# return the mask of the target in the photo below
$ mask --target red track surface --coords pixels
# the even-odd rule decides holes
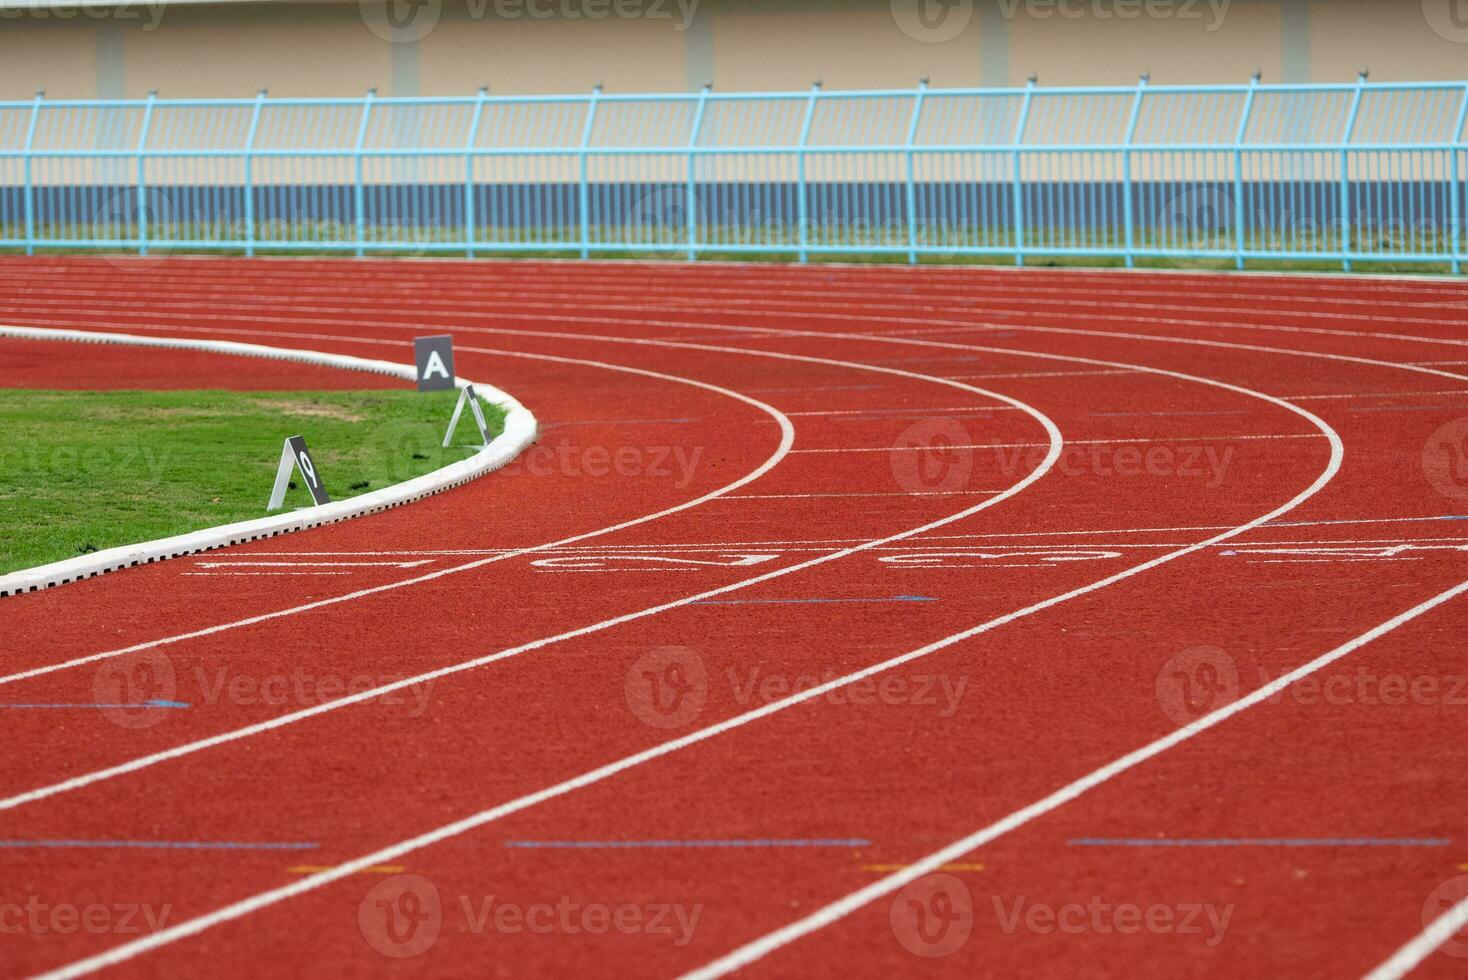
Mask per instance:
[[[145,906],[173,926],[286,886],[299,887],[127,958],[114,973],[256,975],[667,975],[698,968],[958,841],[1468,579],[1466,524],[1468,485],[1433,433],[1468,414],[1468,287],[1436,282],[951,269],[174,260],[155,267],[97,260],[0,261],[0,323],[229,339],[406,360],[412,335],[452,331],[462,373],[501,384],[540,417],[541,443],[509,470],[404,509],[208,556],[207,561],[430,561],[416,566],[221,567],[186,558],[0,603],[2,675],[0,703],[79,704],[164,697],[187,710],[3,710],[0,837],[9,840],[313,844],[298,850],[8,846],[0,850],[0,961],[11,975],[50,970],[140,939],[112,923],[57,931],[47,917],[57,906]],[[1298,685],[1018,825],[956,861],[944,887],[973,930],[919,933],[909,893],[881,896],[755,961],[751,975],[1361,975],[1420,931],[1428,898],[1468,860],[1468,686],[1460,649],[1468,600],[1453,599],[1364,646]],[[356,386],[381,380],[270,362],[95,347],[62,368],[47,345],[0,340],[0,384],[53,387],[107,385]],[[1294,501],[1275,521],[951,643],[859,683],[786,706],[793,687],[848,675],[1246,525]],[[292,867],[334,867],[515,800],[512,811],[324,884]],[[1052,444],[1042,423],[1001,394],[1052,420],[1066,443],[1054,467],[1009,498],[920,534],[845,555],[840,552],[969,511],[1032,474]],[[501,652],[514,654],[386,697],[333,705],[351,683],[383,684]],[[1369,839],[1355,846],[1082,846],[1096,839]],[[741,722],[545,799],[532,794],[735,717]],[[547,848],[517,842],[835,841],[862,844]],[[678,512],[606,534],[594,532],[701,498],[773,461],[757,480]],[[1437,952],[1422,975],[1461,976],[1468,959]],[[898,450],[933,435],[976,449]],[[702,604],[677,601],[760,577]],[[780,413],[794,425],[794,452],[782,452]],[[110,768],[179,748],[130,772]],[[580,534],[576,544],[520,554]]]

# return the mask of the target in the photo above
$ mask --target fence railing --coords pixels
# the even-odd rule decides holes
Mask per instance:
[[[1468,196],[1468,82],[1373,84],[1363,77],[1350,84],[1161,86],[1025,88],[785,92],[511,97],[300,99],[162,99],[0,102],[0,249],[186,251],[627,255],[680,257],[777,253],[798,257],[869,253],[919,258],[1091,256],[1138,260],[1177,259],[1243,266],[1252,260],[1428,263],[1461,272]]]

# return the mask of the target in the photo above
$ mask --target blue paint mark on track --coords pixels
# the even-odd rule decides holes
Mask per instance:
[[[656,839],[652,840],[606,841],[551,840],[547,841],[519,840],[503,842],[505,847],[524,849],[623,849],[646,848],[741,848],[764,847],[861,847],[870,845],[871,841],[863,839],[695,839],[689,840]]]
[[[712,600],[700,600],[691,604],[793,604],[816,603],[870,603],[893,602],[929,602],[940,601],[936,598],[910,595],[900,595],[889,597],[867,598],[856,597],[850,598],[820,598],[772,599]]]
[[[144,708],[171,709],[180,709],[192,707],[189,703],[157,699],[133,704],[71,703],[0,704],[0,709],[90,709],[94,710],[115,709],[134,710]]]
[[[0,840],[0,848],[20,849],[33,848],[84,848],[99,849],[122,848],[151,849],[213,850],[263,850],[278,851],[313,850],[319,848],[321,844],[314,842],[258,842],[131,840],[124,839],[116,840],[39,839],[35,840]]]
[[[1451,845],[1452,840],[1441,838],[1211,838],[1189,839],[1134,839],[1083,838],[1068,840],[1069,846],[1105,847],[1443,847]]]

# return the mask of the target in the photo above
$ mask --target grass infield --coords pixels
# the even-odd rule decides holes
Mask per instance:
[[[478,443],[478,433],[467,410],[450,449],[439,448],[458,391],[368,390],[319,392],[151,391],[51,391],[0,389],[0,574],[102,550],[266,515],[266,506],[285,437],[303,434],[333,499],[344,499],[400,482],[463,459]],[[285,507],[309,506],[312,500],[297,476]],[[492,435],[502,431],[503,413],[497,406],[484,406]]]

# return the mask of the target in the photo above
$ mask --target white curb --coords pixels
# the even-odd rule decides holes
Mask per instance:
[[[538,425],[533,414],[509,394],[493,386],[460,378],[455,383],[461,388],[472,383],[478,396],[507,410],[502,433],[474,455],[411,480],[348,499],[137,544],[123,546],[0,576],[0,597],[50,588],[120,569],[280,535],[389,509],[456,487],[505,465],[536,439]],[[411,381],[417,377],[413,366],[330,353],[222,341],[164,338],[126,334],[22,327],[0,326],[0,337],[201,350],[225,354],[299,362],[384,375]]]

